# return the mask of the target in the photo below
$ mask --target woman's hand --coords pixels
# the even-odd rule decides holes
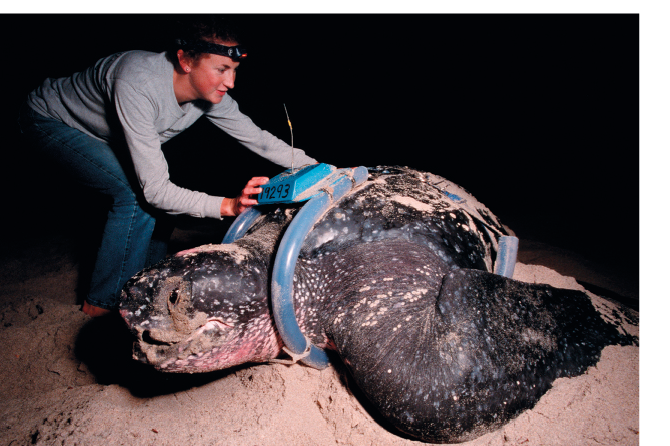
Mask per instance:
[[[221,205],[221,216],[237,216],[249,207],[258,204],[258,201],[249,197],[252,195],[258,194],[262,192],[262,190],[259,186],[269,182],[269,177],[254,177],[249,180],[239,196],[233,199],[229,198],[224,198]]]

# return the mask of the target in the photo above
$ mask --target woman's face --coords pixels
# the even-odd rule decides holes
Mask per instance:
[[[228,90],[234,88],[234,84],[236,76],[236,70],[240,63],[234,61],[229,57],[207,53],[202,55],[199,59],[182,65],[188,76],[192,99],[201,99],[216,104],[220,102]]]

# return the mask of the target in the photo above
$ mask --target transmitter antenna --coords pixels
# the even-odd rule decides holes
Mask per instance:
[[[288,123],[290,129],[291,137],[291,174],[294,170],[294,165],[293,158],[294,154],[293,139],[292,125],[288,114],[287,109],[285,104],[283,104],[285,109],[286,114]]]

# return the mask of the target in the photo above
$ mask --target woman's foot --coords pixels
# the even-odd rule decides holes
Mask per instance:
[[[96,317],[103,316],[107,314],[111,313],[112,310],[106,309],[91,305],[86,301],[85,300],[81,310],[86,314],[92,317]]]

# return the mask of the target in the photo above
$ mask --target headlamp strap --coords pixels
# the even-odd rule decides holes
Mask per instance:
[[[209,42],[202,40],[197,40],[193,42],[188,42],[179,38],[176,43],[184,49],[204,53],[209,53],[228,57],[235,61],[238,61],[247,57],[247,51],[239,45],[233,46],[228,46]]]

